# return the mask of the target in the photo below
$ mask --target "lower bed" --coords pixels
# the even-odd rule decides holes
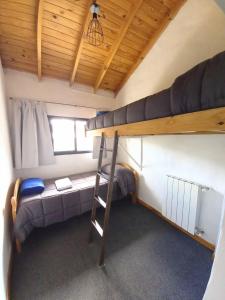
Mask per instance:
[[[96,175],[96,171],[69,176],[69,177],[72,182],[72,188],[62,191],[58,191],[55,186],[55,179],[50,179],[45,181],[45,190],[40,194],[32,196],[21,197],[18,202],[18,206],[14,223],[14,232],[16,240],[23,243],[34,227],[44,227],[58,222],[62,222],[70,218],[84,213],[91,210],[93,198]],[[134,171],[129,168],[124,167],[120,165],[116,165],[115,176],[113,191],[112,201],[120,200],[131,193],[135,193],[136,188]],[[100,197],[104,199],[106,198],[107,188],[107,180],[108,176],[106,167],[105,178],[101,178],[100,185]]]

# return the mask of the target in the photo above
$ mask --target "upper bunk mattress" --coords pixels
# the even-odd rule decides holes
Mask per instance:
[[[100,116],[88,120],[87,125],[87,130],[99,129],[102,128],[115,126],[148,120],[172,116],[225,106],[225,52],[223,52],[199,64],[187,72],[178,77],[170,88],[162,91],[154,95],[143,98],[128,105]]]

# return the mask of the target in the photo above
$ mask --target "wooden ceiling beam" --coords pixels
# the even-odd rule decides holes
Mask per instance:
[[[158,29],[155,32],[139,56],[137,60],[132,66],[118,87],[115,92],[116,96],[118,93],[130,77],[139,65],[140,64],[151,49],[161,35],[164,31],[170,22],[176,15],[181,8],[187,0],[178,0],[174,6],[171,10],[169,16],[165,17]]]
[[[112,47],[108,57],[106,59],[97,77],[97,79],[95,85],[95,91],[98,89],[102,82],[104,78],[106,73],[108,70],[113,59],[116,54],[118,49],[119,49],[120,45],[126,34],[130,25],[134,18],[138,10],[142,4],[143,2],[143,0],[137,0],[135,4],[131,6],[127,16],[121,29],[118,33],[117,38],[115,42]]]
[[[39,80],[41,80],[42,74],[42,30],[43,12],[44,0],[39,0],[38,8],[37,23],[37,64],[38,70],[37,68],[38,76]]]
[[[88,3],[88,4],[84,21],[82,28],[82,30],[80,36],[79,43],[76,52],[73,69],[70,80],[70,84],[71,86],[74,82],[78,67],[81,55],[84,42],[85,38],[85,34],[87,30],[89,21],[90,19],[90,8],[92,1],[90,0]]]

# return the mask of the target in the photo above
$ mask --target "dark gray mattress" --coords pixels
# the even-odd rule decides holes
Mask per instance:
[[[214,108],[222,107],[225,106],[225,52],[223,52],[199,64],[187,72],[178,77],[170,88],[153,95],[146,97],[121,108],[103,115],[88,120],[86,129],[91,130],[106,127],[108,127],[154,119],[177,115]]]
[[[55,179],[45,180],[45,189],[43,193],[37,195],[22,197],[19,201],[19,205],[17,213],[16,220],[14,227],[14,232],[15,236],[19,241],[23,242],[30,233],[34,227],[45,227],[51,224],[64,221],[74,216],[79,215],[90,210],[91,211],[93,198],[96,175],[96,171],[92,172],[69,176],[72,182],[73,188],[62,191],[57,191],[55,185]],[[135,191],[135,181],[133,173],[129,170],[121,166],[117,166],[115,176],[112,201],[121,199],[128,194]],[[102,199],[106,199],[107,185],[107,180],[101,177],[100,186],[100,196]]]

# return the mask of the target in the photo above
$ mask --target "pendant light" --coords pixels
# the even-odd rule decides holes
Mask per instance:
[[[86,37],[89,44],[96,46],[100,46],[104,41],[104,37],[102,27],[98,19],[98,18],[100,11],[100,6],[95,2],[97,1],[93,1],[92,5],[90,6],[90,10],[92,14],[92,18],[89,23],[87,32]]]

